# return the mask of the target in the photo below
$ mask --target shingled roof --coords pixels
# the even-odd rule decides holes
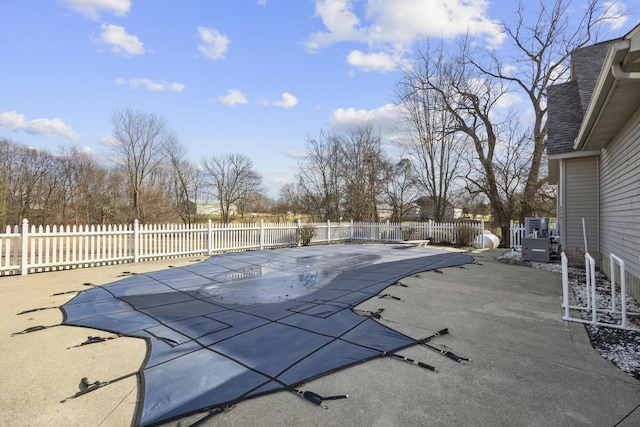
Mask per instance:
[[[573,151],[574,140],[578,135],[580,127],[592,95],[611,41],[607,41],[576,50],[572,55],[572,64],[571,81],[550,86],[548,90],[548,119],[547,123],[548,129],[547,154],[559,154]]]

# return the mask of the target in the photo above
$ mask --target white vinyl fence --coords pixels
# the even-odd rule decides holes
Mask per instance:
[[[0,233],[0,275],[20,274],[121,263],[138,262],[157,259],[197,255],[211,255],[215,253],[297,246],[301,245],[301,233],[304,227],[313,227],[314,235],[309,243],[332,243],[354,241],[398,242],[409,240],[431,240],[435,242],[457,243],[476,238],[483,233],[484,223],[396,223],[384,222],[380,223],[328,222],[303,224],[299,223],[268,224],[263,222],[248,224],[220,224],[210,221],[204,224],[186,225],[181,224],[145,225],[136,221],[129,225],[53,226],[30,226],[25,218],[21,226],[7,227],[5,233]]]

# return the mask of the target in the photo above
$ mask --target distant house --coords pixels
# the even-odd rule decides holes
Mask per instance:
[[[217,216],[222,214],[219,201],[215,200],[198,200],[194,202],[189,201],[189,213],[207,216]],[[236,205],[231,205],[229,214],[233,215],[237,213],[237,209]]]
[[[609,255],[613,253],[625,260],[632,295],[640,299],[640,36],[640,24],[624,37],[582,48],[573,52],[570,82],[548,87],[548,138],[549,176],[552,184],[557,184],[557,217],[564,250],[573,261],[583,260],[584,244],[582,217],[586,222],[588,250],[606,272],[609,268]]]
[[[434,200],[428,196],[422,196],[415,200],[412,204],[414,208],[411,213],[414,218],[421,221],[432,220],[436,218],[436,208],[434,204]],[[446,202],[444,212],[443,221],[448,221],[460,219],[462,216],[462,210],[449,202]]]

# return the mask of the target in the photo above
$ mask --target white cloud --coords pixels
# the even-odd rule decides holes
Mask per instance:
[[[170,83],[163,81],[155,82],[147,78],[132,78],[127,80],[120,78],[115,79],[115,84],[127,86],[132,89],[136,89],[140,85],[145,86],[149,92],[155,92],[166,91],[171,92],[181,92],[185,89],[185,85],[175,82]]]
[[[445,2],[440,0],[316,0],[316,15],[322,19],[325,30],[310,34],[305,47],[312,52],[329,45],[342,42],[359,42],[365,44],[372,50],[385,53],[351,53],[350,63],[357,67],[359,63],[364,70],[388,71],[389,65],[381,66],[381,60],[398,62],[416,40],[421,37],[430,37],[451,38],[469,33],[473,36],[483,38],[489,43],[495,45],[501,43],[505,36],[500,33],[498,22],[488,17],[489,2],[485,0],[452,0]]]
[[[352,0],[316,0],[315,15],[320,17],[328,31],[322,31],[311,34],[306,46],[308,50],[313,51],[336,42],[351,40],[358,40],[363,38],[359,29],[360,21],[356,14],[353,11]]]
[[[266,6],[266,0],[257,0],[257,4],[260,6]]]
[[[118,140],[111,135],[103,135],[99,137],[99,143],[108,147],[116,147],[120,144]]]
[[[281,107],[287,109],[291,108],[297,105],[298,103],[298,99],[293,95],[287,92],[286,92],[282,94],[282,99],[279,101],[274,102],[273,105]]]
[[[605,9],[602,17],[610,26],[612,30],[618,30],[624,27],[628,19],[628,16],[624,15],[624,11],[629,9],[625,4],[620,2],[614,1],[607,1],[602,4]]]
[[[367,32],[371,38],[387,41],[406,43],[412,43],[417,36],[431,36],[449,38],[465,34],[469,32],[475,36],[486,36],[494,38],[499,32],[497,21],[491,20],[487,15],[489,4],[488,0],[450,0],[446,2],[439,0],[368,0],[366,15],[372,23]]]
[[[332,113],[329,122],[332,127],[346,127],[356,125],[361,125],[380,120],[387,120],[391,119],[395,120],[398,116],[399,112],[397,108],[394,104],[387,104],[383,106],[372,110],[349,108],[339,108]]]
[[[522,97],[512,92],[508,92],[503,94],[498,98],[494,104],[496,108],[507,109],[522,102]]]
[[[244,94],[238,90],[234,89],[227,90],[227,95],[221,96],[218,97],[218,101],[222,104],[227,105],[248,104],[248,101]]]
[[[388,139],[395,139],[395,134],[397,134],[397,124],[401,119],[401,113],[397,106],[393,104],[387,104],[371,110],[350,108],[337,108],[331,115],[329,119],[329,124],[331,128],[338,131],[356,128],[356,127],[371,124],[375,124],[383,138]]]
[[[109,13],[118,16],[124,16],[131,10],[131,0],[58,0],[63,7],[73,10],[93,20],[98,20],[103,13]]]
[[[97,42],[110,45],[112,52],[126,56],[131,56],[140,55],[145,53],[144,43],[139,40],[137,36],[127,34],[124,27],[111,24],[102,24],[101,27],[102,31]]]
[[[264,105],[271,105],[284,108],[284,109],[288,109],[292,108],[298,104],[298,98],[288,92],[284,92],[281,99],[277,101],[262,100],[261,103]]]
[[[295,150],[287,150],[285,153],[286,156],[295,159],[302,159],[307,157],[308,155],[309,154],[305,151]]]
[[[364,71],[377,71],[386,72],[394,70],[396,67],[396,61],[387,54],[383,52],[366,54],[359,50],[352,50],[347,57],[347,63]]]
[[[222,60],[227,50],[230,43],[231,43],[227,36],[222,34],[215,29],[199,26],[198,29],[199,36],[202,43],[198,47],[199,51],[209,58],[215,60]]]
[[[515,75],[517,73],[518,69],[515,65],[509,64],[507,64],[502,67],[502,72],[504,75],[511,76]]]
[[[84,146],[80,148],[80,150],[81,152],[89,156],[94,156],[95,154],[94,150],[90,147],[88,146]]]
[[[7,111],[0,114],[0,128],[15,130],[21,130],[31,134],[45,136],[56,136],[71,140],[76,140],[81,139],[79,135],[73,131],[71,126],[65,123],[59,118],[49,119],[41,118],[28,121],[25,120],[25,115],[17,113],[16,111]]]

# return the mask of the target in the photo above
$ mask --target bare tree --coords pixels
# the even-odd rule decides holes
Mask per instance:
[[[241,218],[244,218],[245,214],[250,213],[253,215],[259,213],[264,213],[272,211],[273,207],[273,200],[263,194],[263,190],[258,187],[253,191],[248,193],[240,199],[237,205]]]
[[[126,189],[125,180],[121,171],[114,168],[109,169],[99,168],[95,168],[87,177],[86,192],[87,190],[90,196],[86,198],[87,204],[83,206],[88,216],[88,221],[93,224],[121,224],[129,220],[127,209],[129,202],[126,196]]]
[[[76,146],[61,148],[57,157],[61,165],[61,175],[60,195],[61,201],[65,206],[62,210],[62,222],[68,224],[102,224],[124,222],[128,221],[128,215],[123,215],[126,211],[127,203],[125,181],[120,171],[114,168],[107,168],[97,162],[92,154],[86,153]]]
[[[540,178],[546,144],[546,87],[564,77],[572,51],[597,39],[602,22],[617,18],[615,3],[598,0],[588,0],[585,9],[571,9],[569,0],[555,0],[549,8],[548,2],[540,0],[535,11],[530,11],[531,3],[519,2],[515,23],[503,22],[502,28],[507,40],[500,50],[480,49],[467,37],[459,41],[458,48],[448,55],[441,46],[440,51],[429,48],[418,49],[416,70],[419,77],[412,85],[415,90],[425,90],[432,94],[454,119],[455,125],[451,127],[451,132],[462,132],[468,139],[473,149],[473,158],[470,162],[471,169],[466,177],[469,191],[483,193],[488,199],[495,223],[501,227],[503,243],[509,236],[508,222],[510,218],[528,216],[536,211],[541,189],[544,189],[545,178]],[[534,119],[530,129],[521,132],[513,123],[519,119],[512,114],[505,114],[496,107],[498,102],[516,93],[525,94],[534,112]],[[578,20],[568,19],[574,10],[581,10]]]
[[[12,194],[13,199],[11,204],[14,208],[12,222],[19,223],[22,218],[30,218],[33,223],[43,224],[46,220],[46,204],[49,200],[50,192],[55,174],[55,159],[50,153],[30,147],[19,146],[16,152],[15,163],[11,168],[14,175]]]
[[[19,217],[14,214],[14,205],[16,197],[16,193],[20,191],[17,188],[17,177],[14,171],[14,166],[19,164],[19,146],[5,137],[0,140],[0,179],[2,187],[2,223],[6,225],[9,224],[18,224]]]
[[[411,80],[414,88],[425,92],[451,116],[450,128],[444,133],[462,133],[472,145],[474,156],[472,163],[476,164],[480,173],[478,177],[468,174],[466,179],[476,187],[469,190],[483,192],[488,199],[492,209],[493,219],[502,229],[502,239],[508,239],[509,221],[514,213],[510,211],[501,193],[496,175],[495,163],[500,152],[501,133],[504,123],[497,121],[494,113],[495,105],[508,91],[508,86],[500,80],[487,76],[480,78],[476,69],[467,59],[471,52],[468,40],[464,40],[455,56],[447,55],[443,49],[433,50],[429,47],[425,50],[418,50],[418,62]]]
[[[342,179],[341,174],[343,173],[341,160],[342,154],[342,144],[339,138],[322,130],[317,138],[307,138],[307,155],[298,165],[297,185],[305,204],[308,208],[313,219],[339,221],[341,217],[341,185]]]
[[[292,213],[294,217],[303,210],[301,203],[301,196],[295,183],[289,183],[282,186],[279,191],[279,196],[276,202],[275,207],[276,213],[286,218],[288,211]]]
[[[530,129],[523,129],[518,117],[512,112],[504,117],[503,121],[495,124],[496,134],[496,143],[493,150],[492,168],[494,172],[495,187],[500,197],[504,221],[515,218],[521,211],[523,192],[529,171],[532,147]],[[479,165],[473,157],[467,157],[468,167],[468,172],[466,176],[468,192],[474,195],[487,194],[486,170]],[[506,224],[503,224],[503,233],[505,233]]]
[[[378,206],[383,190],[383,180],[387,166],[386,156],[382,149],[381,140],[379,135],[374,134],[373,127],[369,125],[361,126],[348,132],[342,138],[342,164],[344,184],[344,201],[345,217],[358,221],[379,221]]]
[[[451,201],[456,181],[464,174],[460,172],[462,147],[460,133],[456,132],[455,119],[445,106],[439,104],[439,94],[420,83],[424,76],[420,63],[416,68],[407,69],[398,87],[400,100],[399,105],[403,114],[407,137],[401,142],[412,157],[416,172],[416,179],[429,200],[431,208],[431,218],[438,222],[445,220],[447,209]],[[446,74],[435,72],[430,78],[434,85],[443,86],[444,82],[436,83],[438,78],[444,78]]]
[[[176,140],[172,143],[168,144],[166,150],[169,163],[171,170],[168,185],[173,205],[178,215],[186,225],[194,222],[196,213],[193,207],[196,200],[201,178],[199,171],[196,165],[189,161],[186,156],[187,149]]]
[[[81,224],[92,223],[103,223],[92,214],[96,206],[96,201],[98,194],[106,190],[106,182],[105,178],[108,173],[105,167],[98,164],[91,154],[82,151],[78,146],[61,146],[56,157],[59,164],[60,184],[56,190],[56,198],[53,202],[53,207],[59,214],[59,220],[64,223]],[[109,192],[120,193],[119,189],[109,189]]]
[[[166,121],[162,118],[154,114],[141,112],[126,108],[114,112],[111,117],[115,142],[111,147],[113,161],[122,171],[127,180],[130,198],[132,219],[136,218],[144,220],[143,203],[143,194],[146,188],[153,193],[153,189],[150,184],[157,167],[166,159],[166,146],[177,138],[168,128]]]
[[[221,219],[223,223],[228,223],[231,219],[231,213],[232,207],[240,202],[251,193],[258,191],[262,182],[261,176],[254,170],[253,163],[250,158],[242,154],[226,154],[228,155],[212,156],[203,159],[201,164],[206,175],[205,182],[217,199],[219,203],[221,212]]]
[[[469,55],[470,62],[484,75],[513,85],[514,89],[519,91],[525,95],[533,111],[532,136],[532,148],[527,159],[528,166],[526,179],[522,193],[520,214],[522,218],[530,216],[539,209],[535,202],[541,198],[538,193],[546,182],[546,176],[541,175],[546,144],[547,129],[546,122],[547,109],[546,104],[547,88],[560,79],[564,79],[569,68],[569,58],[574,50],[598,40],[604,22],[613,22],[628,13],[616,1],[589,0],[580,8],[574,7],[576,3],[569,0],[556,0],[552,3],[542,0],[526,3],[518,0],[515,23],[503,21],[501,25],[502,33],[507,36],[506,48],[501,49],[501,55],[494,49],[485,49],[482,56]],[[578,13],[577,19],[572,19],[574,13]]]
[[[408,213],[412,207],[411,202],[415,201],[418,196],[418,185],[412,162],[407,158],[401,160],[394,165],[390,165],[386,170],[386,176],[383,182],[385,184],[383,200],[389,207],[391,211],[390,221],[399,222],[405,220]]]

